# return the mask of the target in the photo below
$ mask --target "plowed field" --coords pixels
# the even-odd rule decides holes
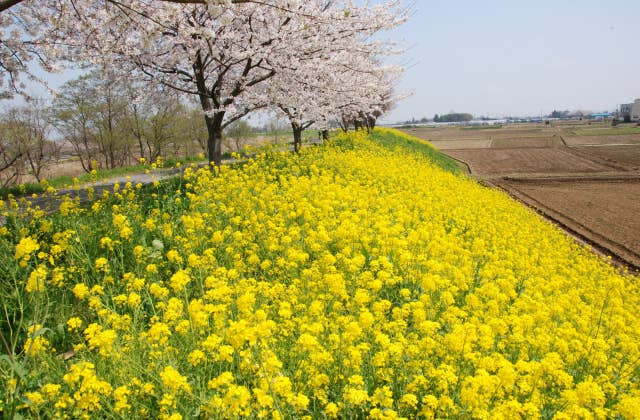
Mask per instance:
[[[573,151],[582,155],[583,156],[589,156],[594,159],[599,159],[609,164],[618,166],[628,171],[640,171],[640,145],[637,146],[610,146],[588,147],[577,147],[572,149]]]
[[[466,130],[458,128],[437,129],[432,133],[427,129],[412,130],[411,133],[428,140],[452,157],[467,164],[474,177],[504,190],[517,199],[534,208],[582,241],[591,244],[602,253],[608,254],[624,265],[640,270],[640,134],[616,134],[613,127],[609,134],[604,124],[602,135],[578,136],[575,131],[589,126],[558,124],[551,126],[522,125],[506,126],[500,129]]]
[[[630,135],[613,135],[591,136],[565,136],[564,139],[568,146],[575,146],[590,145],[597,146],[630,145],[640,145],[640,135],[636,134]]]

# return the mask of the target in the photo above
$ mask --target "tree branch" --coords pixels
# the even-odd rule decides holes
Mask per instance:
[[[0,0],[0,12],[4,11],[21,2],[23,0]]]
[[[22,2],[24,0],[0,0],[0,13]],[[206,1],[208,0],[157,0],[160,1],[169,2],[183,4],[207,4],[212,0]],[[231,0],[231,3],[235,4],[244,3],[250,3],[255,2],[252,0]]]

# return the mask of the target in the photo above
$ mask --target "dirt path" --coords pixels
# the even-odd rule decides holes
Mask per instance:
[[[633,178],[623,177],[611,177],[607,178],[577,178],[503,179],[483,182],[502,190],[513,198],[528,206],[567,232],[578,241],[589,246],[598,254],[611,257],[613,263],[640,272],[640,226],[640,220],[637,216],[638,202],[640,195],[640,177]]]

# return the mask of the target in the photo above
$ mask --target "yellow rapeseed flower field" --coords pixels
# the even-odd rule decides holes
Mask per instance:
[[[14,213],[19,203],[9,204],[4,214],[8,224],[0,231],[3,355],[0,361],[0,410],[5,416],[87,418],[392,418],[563,419],[640,418],[640,294],[637,277],[620,272],[526,208],[502,194],[439,167],[429,155],[438,156],[430,146],[392,130],[338,135],[329,145],[305,150],[299,155],[280,152],[263,153],[236,168],[223,167],[219,176],[206,169],[190,168],[182,179],[147,187],[123,185],[86,207],[71,199],[63,202],[61,214],[29,209],[27,218]]]

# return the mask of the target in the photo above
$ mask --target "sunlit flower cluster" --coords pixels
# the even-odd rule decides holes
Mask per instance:
[[[376,144],[363,133],[339,135],[330,145],[303,151],[299,156],[278,152],[264,153],[236,168],[223,167],[219,176],[206,169],[189,169],[183,179],[139,190],[125,186],[86,208],[78,207],[74,214],[41,216],[19,225],[9,216],[8,232],[0,238],[8,278],[14,279],[30,309],[23,314],[31,317],[13,357],[26,368],[21,376],[8,363],[0,362],[2,407],[33,417],[218,418],[528,418],[640,418],[640,294],[638,278],[613,268],[533,213],[502,194],[445,171],[420,154]],[[377,136],[414,141],[393,131],[381,130]]]

